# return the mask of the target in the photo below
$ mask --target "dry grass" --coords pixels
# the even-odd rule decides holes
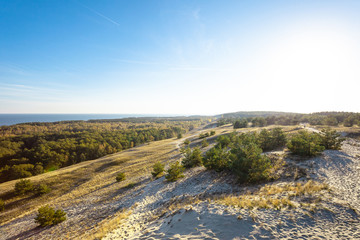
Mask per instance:
[[[295,184],[288,184],[284,186],[267,185],[261,188],[257,193],[251,194],[246,194],[238,196],[223,196],[215,200],[215,202],[229,206],[231,206],[248,209],[259,208],[270,209],[268,208],[281,209],[287,207],[296,207],[297,205],[293,200],[292,202],[291,197],[304,195],[308,194],[309,195],[319,192],[323,190],[328,190],[328,186],[325,184],[318,183],[311,180],[304,184],[299,183]]]
[[[92,231],[85,236],[82,236],[81,239],[90,240],[101,239],[108,233],[119,227],[128,217],[131,213],[131,211],[124,210],[114,214],[114,216],[109,217],[98,223],[94,228],[95,230]]]
[[[290,194],[290,196],[294,196],[292,195],[298,196],[307,194],[311,194],[324,190],[328,190],[328,185],[323,183],[320,183],[310,180],[304,184],[299,183],[293,184],[288,184],[284,186],[266,185],[260,189],[259,194],[263,196],[279,194],[279,193],[283,193],[285,192]]]
[[[266,196],[263,197],[255,195],[242,195],[240,196],[228,196],[222,197],[215,202],[222,204],[229,206],[237,207],[247,209],[261,208],[265,209],[269,209],[271,208],[276,209],[280,209],[286,207],[295,207],[295,204],[287,197],[281,197],[281,198]]]

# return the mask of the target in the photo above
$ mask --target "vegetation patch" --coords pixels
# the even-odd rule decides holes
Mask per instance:
[[[292,198],[298,196],[307,195],[311,195],[315,193],[319,192],[323,190],[328,190],[328,186],[325,184],[318,183],[311,180],[303,184],[299,183],[295,184],[289,184],[282,186],[267,185],[263,187],[257,192],[253,194],[246,194],[238,196],[223,196],[216,200],[216,202],[230,206],[249,209],[256,208],[270,208],[279,209],[283,208],[288,207],[292,208],[297,206],[296,202]]]
[[[167,171],[167,175],[166,173],[165,178],[168,180],[166,181],[172,182],[176,181],[180,178],[184,177],[183,173],[184,169],[184,168],[179,162],[179,161],[174,162],[176,163],[171,164],[169,169]]]
[[[0,212],[4,210],[5,208],[5,203],[1,198],[0,200]]]
[[[126,176],[124,172],[120,172],[122,173],[118,173],[116,177],[116,181],[119,182],[124,181],[126,178]]]
[[[182,149],[181,152],[183,153],[184,157],[182,160],[182,165],[186,168],[190,168],[203,165],[202,164],[202,161],[203,159],[201,150],[197,147],[196,147],[192,150],[189,148]]]
[[[99,223],[95,226],[95,231],[90,233],[92,234],[91,235],[84,238],[90,240],[101,239],[108,233],[119,227],[128,217],[131,213],[131,211],[123,210],[122,211],[118,212],[112,216],[109,217],[105,219]]]
[[[47,205],[38,209],[38,213],[36,217],[35,218],[35,222],[38,223],[42,227],[59,224],[60,223],[66,220],[66,213],[62,210],[60,209],[56,210],[53,208]]]
[[[156,162],[153,166],[152,176],[155,178],[159,178],[159,177],[163,176],[164,172],[165,165],[160,162]]]
[[[20,181],[16,182],[14,189],[16,194],[19,195],[23,195],[27,193],[32,192],[34,189],[33,183],[28,179],[21,179]]]

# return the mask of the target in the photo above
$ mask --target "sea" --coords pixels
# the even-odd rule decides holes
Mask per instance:
[[[0,126],[11,125],[22,123],[37,122],[52,122],[65,121],[78,120],[82,120],[87,121],[85,120],[104,119],[117,119],[133,117],[171,117],[177,115],[173,115],[139,114],[0,114]]]

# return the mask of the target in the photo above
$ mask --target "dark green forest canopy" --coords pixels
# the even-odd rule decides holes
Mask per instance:
[[[84,161],[94,159],[142,144],[147,142],[161,140],[175,137],[180,133],[184,133],[193,129],[208,121],[208,118],[187,118],[149,118],[143,119],[139,118],[131,119],[109,120],[75,121],[70,121],[50,123],[37,123],[19,124],[11,126],[4,126],[0,128],[0,182],[27,177],[74,164]]]

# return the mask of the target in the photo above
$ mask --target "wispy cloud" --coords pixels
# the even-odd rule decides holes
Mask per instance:
[[[115,25],[120,26],[120,24],[114,20],[110,18],[95,10],[80,3],[79,4],[81,5],[85,8],[97,15],[111,23],[113,23]]]
[[[27,85],[17,84],[12,84],[0,83],[0,97],[3,98],[14,98],[14,96],[17,100],[18,98],[31,100],[31,99],[35,99],[45,101],[52,101],[61,100],[65,93],[65,91],[56,89],[49,88],[37,87]]]
[[[214,68],[198,67],[174,67],[176,68],[171,68],[168,70],[177,71],[208,71],[215,72],[213,71],[220,72],[226,72],[235,71],[232,69],[224,69]]]
[[[30,75],[30,72],[24,68],[13,64],[7,63],[0,63],[0,73],[4,73],[11,74],[21,75],[25,76],[26,75]]]

